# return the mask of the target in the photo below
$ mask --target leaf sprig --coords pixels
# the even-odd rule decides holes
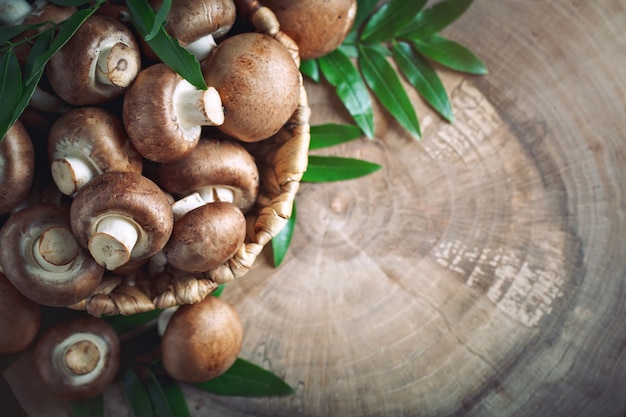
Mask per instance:
[[[78,11],[62,23],[56,24],[48,22],[44,29],[44,24],[9,26],[0,26],[0,100],[5,110],[0,113],[0,141],[4,137],[9,128],[15,123],[29,103],[40,81],[47,63],[50,59],[74,34],[86,19],[96,11],[105,0],[97,0],[93,6]],[[24,66],[20,68],[15,50],[20,45],[27,42],[32,43],[32,47],[26,59]],[[60,0],[51,0],[56,4],[84,5],[90,0],[67,1]],[[13,42],[12,39],[32,30],[37,31],[35,35],[28,36],[18,41]]]
[[[487,74],[487,69],[483,62],[467,48],[438,33],[460,17],[471,6],[472,0],[443,0],[425,9],[426,0],[407,1],[403,0],[392,0],[379,6],[376,0],[359,0],[356,20],[352,31],[338,49],[320,58],[304,62],[300,70],[316,81],[320,81],[322,76],[336,89],[336,93],[355,122],[367,137],[374,137],[374,120],[370,92],[413,137],[420,138],[421,132],[418,118],[401,79],[405,79],[431,107],[447,121],[452,122],[454,118],[448,95],[433,65],[435,63],[456,71],[472,74]],[[396,67],[391,65],[391,60],[395,61]]]

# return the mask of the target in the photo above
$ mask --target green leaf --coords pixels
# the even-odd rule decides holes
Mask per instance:
[[[9,41],[24,32],[30,30],[34,30],[39,28],[49,23],[47,22],[43,22],[38,24],[30,25],[1,26],[0,27],[0,48],[4,48],[10,46]]]
[[[368,43],[378,43],[388,41],[394,37],[395,33],[406,25],[410,23],[427,2],[426,0],[392,0],[386,3],[377,10],[368,20],[361,34],[361,41]]]
[[[197,88],[205,91],[207,87],[199,64],[195,57],[180,45],[177,40],[171,37],[161,25],[153,38],[147,42],[157,56],[167,65],[182,76],[186,80]],[[154,25],[156,17],[154,12],[146,0],[127,0],[126,3],[129,9],[132,21],[134,26],[141,36],[145,38],[150,32]]]
[[[54,35],[53,31],[47,31],[40,34],[32,46],[23,68],[23,76],[26,81],[26,85],[33,83],[44,66],[41,63],[41,57],[51,48]],[[38,85],[39,80],[35,81]]]
[[[161,7],[156,14],[154,20],[153,25],[150,32],[144,38],[147,42],[153,39],[164,24],[166,20],[168,14],[171,8],[171,0],[163,0]]]
[[[195,384],[196,387],[202,390],[221,395],[230,396],[261,397],[262,396],[280,396],[293,394],[294,390],[280,378],[271,372],[243,359],[238,358],[228,371],[216,378],[202,383]]]
[[[178,383],[170,378],[165,376],[157,376],[156,377],[161,386],[165,397],[169,405],[170,410],[174,411],[176,417],[190,417],[190,410],[189,412],[187,401]]]
[[[393,45],[393,49],[395,60],[400,70],[408,81],[413,85],[422,97],[443,117],[450,122],[454,119],[451,105],[446,91],[439,77],[431,65],[408,44],[404,42],[400,42]]]
[[[137,374],[133,370],[129,369],[122,375],[120,383],[123,389],[124,395],[127,402],[130,407],[131,411],[133,417],[154,417],[150,396]]]
[[[66,44],[86,19],[94,13],[105,0],[98,0],[95,5],[90,8],[75,12],[70,18],[58,25],[58,33],[50,45],[49,49],[39,55],[32,54],[32,58],[28,64],[27,69],[27,76],[22,77],[18,65],[17,70],[13,68],[8,76],[14,85],[7,85],[2,82],[2,76],[7,76],[6,72],[0,74],[0,101],[5,109],[12,109],[12,112],[4,112],[0,118],[0,138],[3,138],[8,130],[21,115],[24,110],[27,106],[43,74],[46,65],[49,59],[62,47]],[[21,84],[19,100],[15,101],[15,93],[17,84]],[[39,36],[50,37],[45,33],[51,33],[51,31],[44,32]],[[38,45],[44,45],[43,41]],[[11,51],[9,55],[14,55]]]
[[[338,48],[339,51],[348,57],[354,59],[358,58],[358,45],[356,44],[352,44],[342,43]]]
[[[359,72],[348,56],[339,50],[336,50],[318,59],[321,70],[327,80],[336,90],[338,96],[352,117],[367,137],[372,138],[374,134],[374,119],[372,105],[367,88],[363,81]]]
[[[0,111],[0,125],[2,129],[0,136],[3,139],[7,131],[15,122],[14,114],[11,110],[18,107],[22,96],[22,87],[20,67],[16,56],[12,50],[0,54],[0,103],[2,103],[3,111]]]
[[[325,148],[337,145],[362,137],[362,132],[357,126],[346,124],[324,124],[322,125],[315,125],[310,127],[310,132],[311,138],[309,148],[310,150]]]
[[[318,62],[314,59],[305,60],[301,61],[300,66],[300,70],[303,74],[311,79],[316,82],[320,82],[320,72]]]
[[[435,35],[427,39],[413,42],[413,44],[420,53],[449,68],[458,71],[478,75],[483,75],[488,73],[486,66],[475,54],[465,47],[440,35]]]
[[[461,16],[468,8],[471,4],[473,0],[444,0],[421,12],[416,16],[412,22],[396,34],[403,39],[417,40],[429,37],[439,32]]]
[[[360,47],[359,65],[364,78],[367,84],[381,103],[408,132],[418,138],[420,137],[420,127],[414,107],[409,98],[394,69],[389,63],[384,55],[380,53],[377,49],[368,47]]]
[[[72,417],[104,417],[104,400],[102,395],[100,395],[95,397],[86,399],[70,401],[69,405]]]
[[[271,239],[274,265],[276,267],[280,266],[284,260],[292,239],[297,219],[296,204],[294,200],[292,210],[292,214],[281,231]]]
[[[220,297],[223,292],[225,288],[226,284],[220,284],[211,294],[211,295],[216,297]]]
[[[155,417],[179,417],[181,409],[173,409],[170,405],[169,400],[163,388],[153,372],[149,372],[144,381],[146,390],[152,404],[153,412]]]
[[[48,0],[48,2],[61,6],[82,6],[90,3],[92,1],[90,0]]]
[[[357,11],[355,19],[353,23],[352,32],[357,31],[362,23],[370,16],[375,9],[379,1],[377,0],[357,0]]]
[[[131,330],[146,324],[147,323],[158,318],[162,311],[159,309],[149,311],[130,315],[122,315],[106,316],[102,318],[119,334],[127,332]]]
[[[303,176],[302,182],[327,182],[347,180],[358,178],[375,172],[382,168],[381,165],[362,160],[342,157],[327,156],[309,155],[309,161],[307,170]]]

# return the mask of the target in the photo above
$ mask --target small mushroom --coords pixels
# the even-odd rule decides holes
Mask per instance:
[[[176,161],[188,155],[196,146],[200,138],[202,126],[214,126],[223,123],[224,117],[221,98],[215,88],[210,87],[206,90],[199,90],[163,63],[153,65],[142,70],[124,96],[123,109],[123,122],[130,139],[139,153],[148,160],[165,163]]]
[[[16,121],[14,125],[10,128],[0,144],[0,215],[8,213],[20,204],[27,196],[33,184],[35,167],[35,153],[31,138],[26,129],[20,121]]]
[[[91,105],[110,101],[122,94],[133,81],[141,68],[140,51],[131,31],[123,24],[110,17],[99,15],[92,15],[80,27],[75,34],[50,60],[46,68],[49,80],[52,87],[59,96],[68,103],[76,105]]]
[[[68,209],[50,204],[37,204],[15,212],[0,229],[0,240],[2,247],[0,254],[0,263],[8,279],[23,295],[39,304],[56,307],[69,306],[89,296],[99,284],[102,278],[104,271],[78,243],[71,231]]]
[[[82,317],[68,322],[58,324],[45,332],[35,346],[34,355],[34,366],[44,386],[53,393],[65,399],[74,400],[91,398],[100,394],[108,384],[112,382],[118,371],[120,359],[120,346],[118,337],[113,328],[101,319],[93,317]]]
[[[205,59],[216,45],[216,40],[225,35],[234,24],[236,16],[236,8],[233,0],[178,0],[173,2],[167,16],[167,24],[166,29],[170,35],[177,39],[182,46],[195,56],[198,61]],[[161,7],[162,0],[152,2],[152,6],[155,10]]]
[[[108,171],[127,171],[141,173],[142,169],[142,159],[129,141],[123,128],[121,120],[111,113],[100,108],[94,107],[82,107],[71,110],[57,120],[53,125],[48,136],[48,152],[53,179],[60,191],[66,195],[72,195],[95,176]]]
[[[97,176],[79,190],[71,204],[71,227],[80,245],[87,248],[97,263],[109,270],[119,272],[119,268],[133,260],[133,265],[139,265],[160,251],[165,245],[171,234],[173,223],[173,213],[167,196],[154,182],[139,174],[131,172],[120,172],[110,171]]]
[[[240,352],[243,340],[243,327],[238,314],[231,305],[217,297],[209,296],[197,304],[186,304],[176,310],[170,319],[161,342],[163,364],[166,371],[171,377],[179,381],[194,383],[210,380],[222,374],[230,368],[237,358]]]
[[[225,201],[233,203],[245,213],[253,206],[257,197],[259,188],[259,175],[258,168],[252,155],[238,142],[231,140],[222,140],[211,138],[203,138],[189,155],[179,161],[168,164],[162,164],[157,170],[157,177],[156,182],[167,191],[181,198],[193,193],[198,193],[208,203],[215,201]]]
[[[33,341],[39,330],[41,319],[41,315],[40,306],[20,293],[8,279],[4,273],[0,272],[0,354],[10,354],[19,352],[27,348]]]
[[[296,42],[302,60],[314,59],[323,56],[339,47],[352,27],[356,16],[357,0],[310,0],[304,1],[282,0],[263,0],[262,3],[273,11],[280,24],[280,29]]]
[[[217,127],[229,136],[245,142],[256,142],[267,138],[277,133],[293,114],[299,104],[301,74],[289,51],[279,42],[270,36],[259,33],[247,32],[228,37],[217,46],[202,64],[202,69],[206,83],[216,88],[222,100],[225,115],[224,123]]]
[[[190,211],[175,221],[170,239],[162,250],[169,264],[180,270],[195,273],[206,272],[222,264],[232,257],[244,241],[246,234],[246,220],[241,210],[231,203],[225,202],[213,202],[215,203],[204,204]]]

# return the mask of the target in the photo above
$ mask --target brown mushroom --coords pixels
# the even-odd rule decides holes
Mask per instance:
[[[167,242],[171,233],[173,224],[173,215],[168,198],[156,184],[138,173],[110,171],[97,176],[88,183],[76,194],[71,206],[71,227],[80,245],[87,248],[96,261],[109,270],[115,271],[132,260],[134,264],[139,265],[161,250]]]
[[[122,94],[133,81],[141,67],[139,48],[129,28],[112,18],[100,15],[92,15],[80,27],[75,34],[50,60],[47,66],[48,78],[52,87],[59,96],[67,102],[76,105],[90,105],[110,101]]]
[[[95,176],[108,171],[127,171],[141,173],[142,169],[142,159],[128,139],[121,122],[116,116],[109,112],[97,107],[82,107],[71,110],[57,120],[53,125],[48,136],[48,151],[53,179],[61,192],[67,195],[72,195]]]
[[[243,243],[246,235],[246,220],[240,209],[228,202],[213,202],[193,209],[175,221],[170,239],[162,250],[168,262],[176,268],[186,272],[199,273],[206,272],[229,260]]]
[[[178,40],[181,45],[196,57],[199,62],[205,59],[216,45],[216,40],[225,35],[234,24],[236,16],[236,8],[233,0],[178,0],[173,2],[167,16],[167,24],[166,29],[169,34]],[[162,0],[152,2],[152,6],[155,10],[161,7]]]
[[[41,320],[41,310],[39,305],[22,295],[13,285],[8,279],[4,273],[0,272],[0,354],[8,354],[20,352],[28,347],[34,339],[38,332]]]
[[[205,91],[196,88],[163,63],[153,65],[142,70],[124,96],[123,109],[123,122],[130,139],[139,153],[148,160],[165,163],[176,161],[188,155],[197,144],[200,138],[202,126],[220,124],[225,120],[220,96],[214,88],[210,87]]]
[[[16,121],[14,125],[10,128],[0,144],[0,215],[8,213],[21,203],[27,196],[32,186],[34,180],[35,160],[35,151],[30,136],[24,126],[20,121]]]
[[[0,240],[2,247],[0,254],[0,264],[6,276],[23,295],[39,304],[58,307],[71,305],[90,295],[101,281],[104,271],[78,243],[71,231],[68,209],[50,204],[38,204],[23,209],[14,213],[0,229]]]
[[[99,395],[107,385],[112,382],[119,368],[120,356],[120,350],[119,339],[113,328],[101,319],[93,317],[82,317],[68,322],[58,324],[46,331],[36,345],[34,352],[34,366],[44,386],[53,393],[63,398],[73,400],[90,398]]]
[[[242,33],[230,37],[221,42],[201,65],[206,83],[216,88],[222,100],[225,114],[224,121],[218,128],[229,136],[245,142],[256,142],[274,135],[290,118],[298,106],[300,93],[300,72],[289,51],[279,42],[270,36],[259,33]]]
[[[336,49],[343,41],[352,27],[356,16],[357,0],[310,0],[304,1],[282,0],[263,0],[263,4],[273,11],[280,24],[280,29],[295,41],[298,46],[301,59],[306,60],[320,57]]]
[[[199,193],[205,202],[226,201],[233,203],[245,213],[253,206],[257,197],[259,186],[259,175],[258,168],[252,155],[238,142],[231,140],[222,140],[211,138],[202,138],[194,150],[185,158],[173,163],[160,165],[157,170],[156,182],[163,188],[177,197],[181,198],[193,193]]]
[[[216,297],[208,296],[202,301],[196,304],[183,305],[175,311],[168,323],[161,343],[163,364],[167,373],[174,379],[185,382],[196,383],[212,379],[222,374],[230,368],[237,358],[240,352],[243,340],[243,326],[235,309],[228,303]]]

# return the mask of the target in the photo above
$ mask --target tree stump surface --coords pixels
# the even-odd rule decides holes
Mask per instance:
[[[297,390],[293,397],[249,399],[221,397],[186,389],[194,415],[252,416],[625,416],[626,412],[626,137],[624,133],[626,101],[626,3],[617,0],[536,2],[478,0],[444,34],[476,51],[491,72],[485,76],[468,76],[439,69],[456,113],[453,125],[443,121],[413,95],[424,134],[420,142],[411,138],[380,108],[376,113],[377,136],[328,149],[324,153],[379,162],[385,169],[362,179],[335,183],[303,184],[297,197],[298,219],[290,252],[281,268],[272,269],[268,251],[245,278],[229,285],[223,296],[235,305],[245,324],[245,338],[242,356],[277,373]],[[307,84],[314,124],[350,122],[328,86]]]

